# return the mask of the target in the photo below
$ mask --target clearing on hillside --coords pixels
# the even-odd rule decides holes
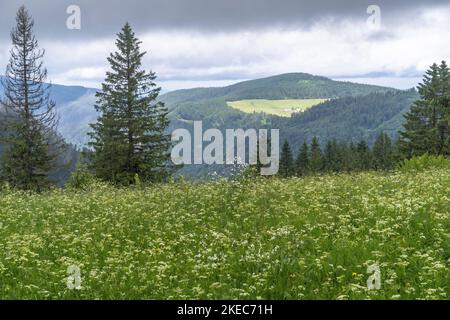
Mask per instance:
[[[299,112],[303,112],[310,108],[326,101],[326,99],[290,99],[276,100],[254,99],[244,100],[227,102],[228,106],[242,111],[247,113],[260,112],[286,117],[290,117],[294,113]]]

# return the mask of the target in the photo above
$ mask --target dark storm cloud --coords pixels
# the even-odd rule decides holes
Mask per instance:
[[[306,27],[323,17],[344,18],[367,19],[366,10],[369,5],[376,4],[381,7],[383,16],[395,20],[400,15],[404,16],[405,12],[417,9],[421,7],[445,4],[450,4],[450,0],[350,0],[344,1],[326,0],[190,0],[34,0],[0,0],[0,39],[4,39],[9,36],[9,31],[14,22],[14,15],[20,5],[25,4],[36,19],[36,30],[40,38],[65,40],[66,37],[83,39],[110,36],[116,33],[125,22],[129,21],[138,32],[159,29],[190,29],[199,30],[203,32],[266,28],[274,26],[299,26]],[[66,9],[71,4],[80,5],[82,12],[82,31],[70,31],[64,26],[67,18]]]

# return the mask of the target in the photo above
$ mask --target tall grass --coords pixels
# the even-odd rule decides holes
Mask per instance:
[[[181,183],[131,189],[119,189],[99,184],[83,191],[55,190],[41,195],[18,192],[6,189],[0,192],[0,298],[59,299],[235,299],[450,299],[450,169],[436,168],[411,174],[397,173],[391,175],[368,173],[281,180],[275,179],[220,181],[198,184]],[[367,289],[367,267],[378,264],[381,274],[381,290]],[[81,289],[68,289],[68,266],[78,266],[81,272]]]

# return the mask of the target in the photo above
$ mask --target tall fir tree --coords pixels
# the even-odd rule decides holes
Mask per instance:
[[[437,155],[448,155],[450,148],[450,138],[449,93],[450,89],[449,80],[449,68],[444,60],[439,67],[435,62],[426,72],[424,76],[423,81],[418,87],[418,91],[420,95],[420,99],[413,104],[410,110],[405,116],[405,120],[404,128],[400,133],[400,139],[399,146],[402,152],[403,156],[408,158],[413,156],[426,154]]]
[[[170,138],[165,132],[169,124],[168,111],[162,102],[156,102],[160,89],[154,82],[156,76],[154,72],[146,72],[142,67],[142,59],[146,52],[141,52],[140,43],[128,22],[118,35],[116,45],[118,50],[110,55],[108,59],[112,70],[107,72],[105,81],[102,85],[102,91],[97,93],[97,102],[95,106],[100,115],[96,123],[91,125],[93,130],[90,134],[91,140],[90,145],[93,149],[93,155],[92,164],[96,174],[101,179],[122,185],[134,184],[137,175],[142,182],[155,182],[164,180],[170,173],[171,168],[169,164],[171,143]]]
[[[309,150],[308,145],[305,141],[300,148],[298,155],[295,162],[295,169],[297,176],[305,176],[308,174],[309,170]]]
[[[379,170],[390,170],[394,168],[394,150],[391,139],[390,139],[389,135],[385,133],[381,133],[377,138],[374,144],[372,154],[373,152],[373,163],[374,169]]]
[[[318,140],[315,136],[312,140],[309,161],[309,167],[310,171],[314,174],[316,174],[322,171],[324,166],[323,157],[322,151]]]
[[[295,170],[294,169],[294,161],[292,151],[290,146],[287,140],[283,144],[280,157],[279,171],[279,175],[282,177],[286,178],[294,175]]]
[[[34,20],[23,5],[18,11],[16,17],[16,25],[11,32],[12,46],[10,53],[10,58],[2,84],[4,88],[4,95],[1,100],[6,116],[5,125],[6,133],[3,141],[6,147],[2,157],[1,172],[3,179],[16,188],[28,190],[42,191],[51,185],[48,175],[55,167],[56,158],[62,152],[63,142],[56,134],[56,130],[58,121],[55,109],[55,104],[50,98],[50,85],[46,84],[47,71],[43,66],[43,59],[45,51],[39,48],[38,43],[33,32]]]

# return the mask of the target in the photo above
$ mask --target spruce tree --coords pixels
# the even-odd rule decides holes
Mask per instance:
[[[349,151],[348,160],[349,167],[349,171],[353,171],[357,170],[358,164],[358,159],[357,146],[353,141],[351,142],[350,142],[348,150]]]
[[[439,103],[441,108],[439,118],[437,122],[437,126],[438,154],[450,156],[450,70],[448,66],[445,61],[442,61],[439,69],[440,85],[441,85],[440,92],[440,96]]]
[[[290,146],[287,140],[285,140],[284,144],[283,144],[280,157],[279,174],[282,177],[286,178],[294,175],[294,161],[292,151]]]
[[[309,170],[309,150],[308,145],[305,141],[300,148],[298,155],[295,162],[295,169],[297,176],[305,176],[308,174]]]
[[[329,171],[336,172],[340,172],[342,169],[342,158],[341,151],[336,140],[332,140],[327,143],[324,154],[324,170]]]
[[[164,180],[170,173],[169,161],[170,137],[164,133],[169,124],[168,112],[163,103],[156,101],[160,91],[154,82],[156,76],[154,72],[146,72],[142,67],[142,59],[146,52],[141,52],[140,46],[141,42],[136,37],[128,22],[118,35],[116,52],[110,54],[108,60],[112,70],[107,72],[105,81],[102,85],[102,91],[97,93],[97,102],[95,106],[100,115],[96,123],[91,125],[93,130],[90,134],[91,139],[90,146],[94,149],[92,163],[97,176],[101,179],[122,185],[134,184],[136,176],[144,182],[154,182]]]
[[[309,164],[310,171],[314,174],[317,174],[323,170],[323,156],[318,139],[317,140],[317,136],[312,139]]]
[[[362,171],[370,170],[372,167],[372,156],[371,151],[366,141],[362,140],[357,144],[356,149],[356,169]]]
[[[393,169],[394,165],[394,151],[391,139],[386,133],[381,133],[377,138],[374,144],[372,154],[373,152],[373,165],[376,170],[389,170]]]
[[[400,132],[400,141],[399,145],[404,156],[408,158],[417,155],[429,154],[436,155],[448,155],[450,136],[449,123],[450,119],[449,114],[449,94],[450,89],[449,80],[449,69],[444,60],[440,66],[434,64],[426,72],[424,76],[423,81],[418,87],[420,99],[414,103],[410,110],[405,116],[404,130]]]
[[[341,154],[341,166],[340,171],[345,172],[350,172],[354,170],[354,161],[355,163],[354,156],[354,144],[351,142],[350,144],[344,143],[340,143],[339,147]]]
[[[39,48],[38,43],[33,32],[34,20],[23,5],[18,11],[16,17],[16,25],[11,32],[12,46],[10,53],[10,58],[2,84],[4,88],[4,95],[1,100],[1,104],[4,108],[6,119],[4,125],[6,131],[3,141],[6,146],[2,157],[1,174],[10,185],[20,189],[40,191],[52,185],[47,176],[55,166],[55,161],[63,146],[62,141],[56,136],[57,118],[55,110],[55,104],[50,98],[50,85],[44,83],[47,76],[47,71],[43,66],[43,59],[45,51]]]

